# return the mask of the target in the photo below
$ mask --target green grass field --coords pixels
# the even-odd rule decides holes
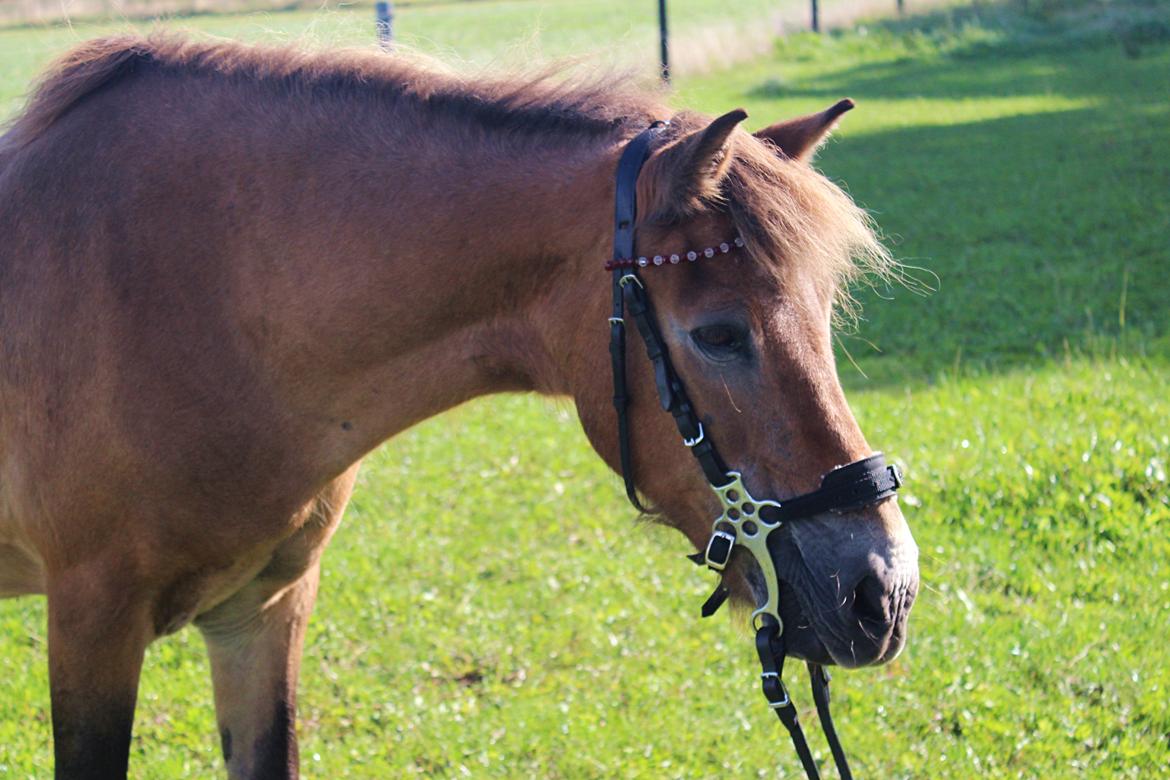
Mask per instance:
[[[1107,18],[1018,11],[1018,5],[932,15],[825,37],[795,36],[750,65],[681,80],[676,103],[716,113],[743,104],[757,126],[851,95],[860,104],[821,155],[820,166],[876,214],[898,256],[937,275],[937,293],[923,298],[900,288],[865,294],[864,320],[841,340],[859,367],[843,359],[841,371],[867,437],[904,465],[909,481],[902,501],[922,551],[922,587],[906,652],[886,668],[837,674],[834,695],[840,731],[860,778],[1151,778],[1170,773],[1170,399],[1170,249],[1170,29],[1164,4],[1107,8]],[[751,640],[736,620],[697,618],[711,579],[684,560],[685,542],[675,532],[634,523],[616,479],[592,455],[568,404],[500,396],[468,405],[393,440],[369,459],[351,509],[326,558],[322,592],[306,648],[301,689],[302,764],[306,777],[796,777],[800,767],[759,695]],[[134,778],[208,777],[221,771],[207,668],[198,634],[188,630],[151,647],[143,679],[132,760]],[[0,601],[0,778],[45,778],[51,764],[42,600]],[[81,33],[28,29],[0,32],[0,105],[10,107],[44,58]],[[451,47],[465,34],[478,61],[510,48],[507,29],[482,29],[514,3],[485,3],[449,12]],[[256,37],[256,18],[203,17],[198,27]],[[266,29],[302,30],[307,14],[263,16]],[[548,10],[547,30],[572,17]],[[309,24],[329,34],[335,14]],[[592,37],[580,26],[566,40]]]

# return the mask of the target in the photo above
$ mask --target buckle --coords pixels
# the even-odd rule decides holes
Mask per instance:
[[[705,560],[708,567],[716,571],[722,571],[726,566],[729,560],[731,552],[736,542],[736,535],[722,530],[716,530],[709,540],[705,554]]]
[[[791,701],[788,695],[786,688],[784,688],[784,698],[780,701],[774,702],[770,700],[767,700],[769,707],[775,710],[787,708],[791,705]]]
[[[778,672],[772,671],[766,671],[761,674],[761,678],[764,690],[764,694],[769,707],[773,709],[783,709],[791,706],[791,701],[786,687],[783,683]],[[772,695],[769,691],[770,686],[768,684],[770,680],[774,680],[783,697],[777,700],[773,700]]]
[[[689,448],[692,448],[703,441],[705,436],[703,425],[700,421],[698,424],[698,433],[695,438],[689,439],[683,436],[683,444]]]

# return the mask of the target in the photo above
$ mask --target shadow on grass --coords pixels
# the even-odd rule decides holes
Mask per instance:
[[[859,202],[881,204],[878,220],[888,234],[899,237],[894,250],[907,264],[923,266],[938,276],[937,291],[924,298],[898,288],[861,293],[865,318],[858,332],[885,352],[896,354],[929,372],[965,361],[988,366],[1050,359],[1103,338],[1129,337],[1131,347],[1154,342],[1170,328],[1167,270],[1170,211],[1165,198],[1170,172],[1161,152],[1168,107],[1157,122],[1135,123],[1128,134],[1094,109],[1026,115],[955,126],[925,127],[868,135],[842,142],[833,149],[828,174],[844,179]]]
[[[862,61],[808,78],[783,90],[784,97],[833,99],[847,93],[860,100],[895,100],[886,110],[900,110],[899,100],[923,96],[925,104],[906,103],[908,127],[842,137],[821,157],[820,167],[832,178],[844,181],[860,204],[881,208],[875,215],[900,258],[937,274],[939,291],[924,298],[896,288],[879,295],[863,290],[864,318],[856,335],[843,334],[844,346],[871,378],[861,379],[842,357],[842,373],[852,387],[879,387],[963,370],[1000,371],[1081,355],[1127,354],[1162,359],[1170,357],[1170,243],[1170,156],[1170,103],[1166,102],[1170,47],[1156,45],[1134,60],[1117,46],[1095,46],[1066,50],[1055,48],[1019,56],[971,59],[948,56],[892,61]],[[960,122],[979,111],[949,109],[957,103],[1018,96],[1036,110],[1011,116]],[[938,116],[931,115],[931,99],[938,99]]]
[[[819,68],[817,74],[792,85],[767,79],[746,92],[748,96],[760,98],[805,97],[836,99],[846,91],[879,98],[972,98],[1038,94],[1054,91],[1069,97],[1113,95],[1116,87],[1131,92],[1134,79],[1151,86],[1167,87],[1164,55],[1170,38],[1170,22],[1164,38],[1153,38],[1134,55],[1111,37],[1096,37],[1072,44],[1059,38],[1038,39],[1034,44],[1012,39],[981,38],[978,43],[955,48],[916,44],[914,36],[868,35],[835,40],[800,36],[796,42],[779,44],[776,59],[792,63],[810,59],[834,59],[845,64],[838,68]],[[1068,54],[1093,55],[1108,58],[1124,65],[1107,74],[1078,72],[1078,62]]]
[[[904,17],[880,19],[855,28],[819,35],[808,33],[785,37],[777,42],[777,58],[791,62],[866,60],[862,76],[884,84],[885,68],[877,60],[893,65],[917,62],[931,72],[938,64],[963,63],[965,72],[983,85],[994,85],[995,79],[989,72],[994,63],[1013,69],[1019,60],[1039,54],[1102,49],[1120,51],[1135,60],[1170,43],[1170,0],[1015,0],[991,3],[977,0],[972,4]],[[779,90],[779,86],[771,83],[764,90]]]

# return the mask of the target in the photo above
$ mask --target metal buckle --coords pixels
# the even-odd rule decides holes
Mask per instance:
[[[703,426],[700,421],[698,424],[698,433],[697,437],[690,439],[683,437],[683,442],[688,448],[692,448],[703,441],[705,435]]]
[[[708,567],[716,571],[723,571],[730,559],[732,551],[736,543],[736,535],[722,530],[715,530],[710,538],[705,553],[705,561]],[[728,552],[726,558],[720,562],[713,561],[710,555],[711,550],[717,539],[727,540],[728,546]]]
[[[624,324],[624,318],[620,317],[609,317],[608,320],[609,324],[613,325],[618,324]]]
[[[783,693],[783,699],[774,702],[766,696],[766,700],[770,708],[775,709],[780,709],[788,707],[791,703],[790,697],[787,690],[782,681],[778,672],[770,671],[761,672],[761,680],[765,681],[771,678],[778,679],[780,688]]]
[[[644,286],[639,277],[631,273],[626,273],[619,279],[619,283],[623,288],[630,279],[639,287],[644,289]]]

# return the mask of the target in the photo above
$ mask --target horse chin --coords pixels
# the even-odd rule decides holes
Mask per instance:
[[[781,582],[780,614],[784,624],[785,647],[789,657],[826,666],[833,665],[846,669],[883,665],[895,659],[901,652],[905,644],[904,632],[898,630],[885,645],[879,648],[868,644],[863,647],[836,638],[826,626],[817,626],[808,618],[806,608],[790,584]],[[828,639],[822,639],[820,631],[830,631]]]
[[[823,665],[834,665],[836,661],[820,638],[791,587],[785,583],[781,588],[780,613],[784,626],[785,649],[789,657]]]
[[[860,658],[856,649],[850,642],[837,639],[828,626],[815,624],[808,616],[814,611],[806,606],[797,586],[788,580],[780,578],[779,613],[782,621],[786,655],[790,658],[826,666],[834,665],[844,668],[854,668],[887,663],[899,654],[904,644],[900,635],[879,655],[861,653]],[[765,600],[766,587],[757,569],[753,567],[745,572],[742,582],[747,587],[742,591],[745,602],[759,604]],[[822,631],[827,632],[827,639],[822,639]],[[733,594],[738,589],[733,585]],[[750,600],[745,597],[751,593]]]
[[[822,665],[832,665],[836,663],[825,645],[810,626],[798,624],[785,624],[786,649],[789,657]]]

